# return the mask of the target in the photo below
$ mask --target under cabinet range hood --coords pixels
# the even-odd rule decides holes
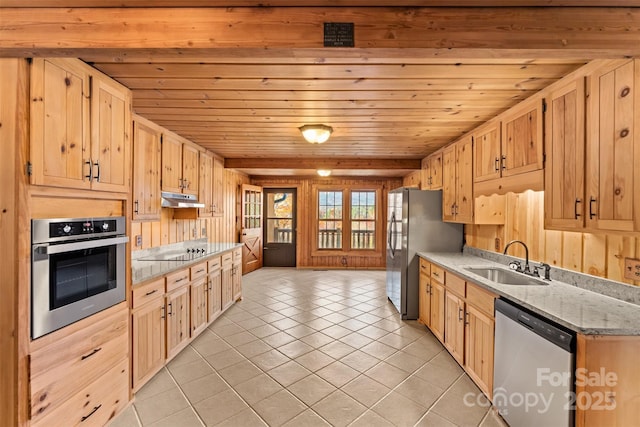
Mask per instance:
[[[168,208],[203,208],[205,207],[204,203],[198,203],[196,195],[191,195],[178,193],[162,192],[161,195],[161,207]]]

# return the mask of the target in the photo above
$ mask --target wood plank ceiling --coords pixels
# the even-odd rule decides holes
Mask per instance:
[[[392,46],[384,49],[283,47],[269,50],[268,46],[245,48],[239,41],[237,50],[228,47],[215,51],[196,49],[136,51],[134,45],[128,50],[80,50],[78,56],[131,89],[135,112],[225,157],[229,164],[254,175],[305,175],[314,172],[315,167],[341,168],[335,175],[354,175],[401,176],[419,166],[420,159],[583,65],[590,57],[574,52],[570,55],[555,54],[544,56],[545,51],[505,50],[503,54],[486,50],[478,54],[456,57],[455,52],[444,55]],[[30,5],[42,7],[82,7],[221,6],[222,1],[190,0],[186,1],[104,0],[33,0]],[[434,1],[404,1],[403,5],[527,6],[537,2],[522,0],[475,0]],[[298,130],[301,125],[321,122],[334,128],[333,134],[327,143],[319,145],[306,144]],[[276,0],[267,3],[273,6],[361,6],[381,6],[389,1],[311,1]],[[603,2],[592,0],[547,0],[546,5],[602,6]],[[2,0],[5,7],[20,7],[18,0]],[[257,6],[254,1],[235,1],[235,6]],[[254,25],[257,39],[264,38],[264,29]],[[289,23],[290,37],[296,37],[295,23]],[[356,43],[362,26],[356,25]],[[395,161],[381,164],[380,159]],[[311,37],[321,38],[321,31]]]

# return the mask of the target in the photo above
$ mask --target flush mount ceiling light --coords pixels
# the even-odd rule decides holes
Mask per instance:
[[[321,170],[317,170],[318,175],[322,177],[327,177],[331,175],[331,170],[325,170],[319,169]]]
[[[321,124],[313,124],[311,125],[304,125],[299,128],[305,140],[310,143],[318,144],[326,142],[329,138],[333,130],[332,127]]]

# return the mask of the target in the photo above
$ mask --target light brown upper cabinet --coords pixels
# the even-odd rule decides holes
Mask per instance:
[[[474,182],[479,182],[499,178],[501,175],[501,134],[500,121],[495,120],[487,123],[475,130],[473,134],[474,144]]]
[[[543,190],[543,125],[542,98],[534,97],[521,103],[502,114],[499,118],[480,127],[473,132],[474,142],[474,195],[504,194],[509,191],[518,192],[528,189]]]
[[[223,202],[224,198],[224,165],[223,160],[217,157],[214,157],[213,162],[213,192],[212,201],[213,205],[212,208],[214,216],[222,216],[224,212],[224,206]]]
[[[223,178],[224,168],[223,161],[209,152],[200,152],[200,159],[199,186],[198,184],[199,193],[198,200],[206,206],[203,208],[199,209],[199,217],[219,216],[223,214]]]
[[[635,118],[640,110],[640,99],[634,84],[640,81],[640,62],[631,60],[617,60],[609,62],[586,76],[586,86],[581,78],[552,92],[549,97],[546,118],[546,139],[548,160],[545,171],[545,229],[576,230],[634,232],[640,231],[640,133]]]
[[[568,230],[581,229],[584,225],[584,161],[585,157],[584,134],[584,101],[584,78],[578,78],[551,92],[546,99],[547,107],[545,121],[546,154],[545,177],[545,228]]]
[[[640,231],[640,99],[635,83],[640,84],[640,60],[630,60],[624,63],[607,66],[587,76],[588,83],[586,160],[587,160],[585,212],[586,225],[589,229],[627,232]]]
[[[164,132],[162,142],[162,191],[198,195],[199,154],[199,149],[184,138],[170,132]]]
[[[442,152],[443,158],[443,220],[451,222],[468,223],[473,223],[473,189],[472,160],[473,156],[472,149],[473,145],[471,136],[467,136],[457,142],[446,147]]]
[[[437,190],[442,189],[442,151],[438,151],[422,160],[422,168],[421,190]]]
[[[32,184],[127,193],[130,189],[130,169],[131,95],[128,89],[77,59],[52,59],[34,58],[31,67],[31,146]]]
[[[133,220],[160,220],[160,175],[161,141],[162,129],[151,122],[139,116],[134,116],[133,131],[133,202]]]
[[[199,186],[198,184],[199,193],[198,200],[206,206],[199,209],[198,214],[199,217],[208,217],[212,216],[213,212],[213,156],[206,152],[201,152],[199,158]]]

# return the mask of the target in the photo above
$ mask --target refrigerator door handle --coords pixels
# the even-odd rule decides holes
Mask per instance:
[[[391,251],[391,258],[394,258],[396,249],[395,246],[395,234],[394,236],[396,225],[395,212],[392,212],[390,220],[390,224],[388,232],[389,238],[389,247]]]

